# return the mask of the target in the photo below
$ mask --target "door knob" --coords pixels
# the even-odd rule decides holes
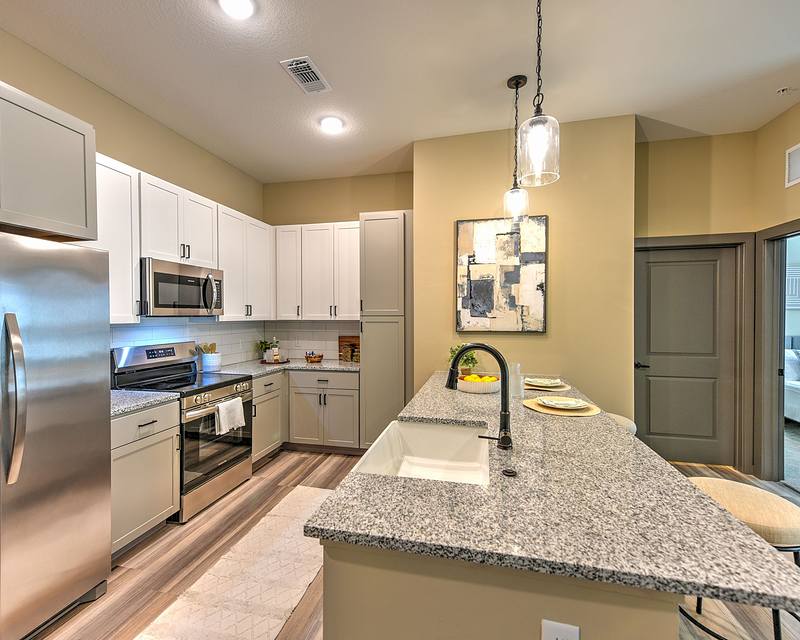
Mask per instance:
[[[636,361],[634,365],[635,369],[649,369],[651,365],[644,364],[640,362]]]

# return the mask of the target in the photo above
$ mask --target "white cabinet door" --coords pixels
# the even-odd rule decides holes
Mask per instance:
[[[276,308],[275,319],[280,320],[301,320],[301,225],[275,226],[276,298]]]
[[[223,300],[224,314],[218,318],[222,321],[237,321],[244,320],[246,315],[246,236],[248,229],[248,224],[244,215],[220,205],[218,215],[218,250],[219,268],[224,271]]]
[[[180,504],[180,428],[175,427],[111,450],[111,509],[112,553],[118,550],[142,535],[179,510]]]
[[[256,461],[278,448],[283,443],[281,426],[282,410],[282,394],[280,390],[262,396],[254,400],[253,405],[252,438],[252,462]]]
[[[405,291],[404,279],[404,235],[405,211],[360,213],[360,273],[360,293],[362,301],[362,316],[380,316],[403,315]]]
[[[350,447],[359,447],[359,392],[354,390],[348,390],[328,389],[323,392],[323,444],[327,446]]]
[[[0,223],[23,229],[35,229],[38,235],[53,235],[85,240],[97,240],[97,223],[95,181],[95,132],[92,126],[0,81]]]
[[[246,292],[245,301],[249,308],[249,318],[255,320],[270,320],[271,307],[269,303],[270,281],[269,283],[270,271],[269,265],[272,254],[271,246],[271,235],[269,225],[249,217],[246,221],[246,232],[245,236],[246,250]]]
[[[186,263],[202,267],[217,268],[217,204],[211,200],[190,192],[183,190],[182,229],[182,236],[181,243],[186,245]]]
[[[139,322],[138,312],[140,289],[139,200],[139,171],[127,165],[97,153],[96,160],[98,227],[98,240],[79,244],[107,251],[109,256],[109,284],[110,324],[127,324]]]
[[[289,440],[294,443],[323,445],[322,398],[323,394],[321,390],[310,388],[290,388],[290,407],[289,411],[290,431]]]
[[[405,362],[404,317],[388,316],[386,317],[364,317],[361,324],[360,405],[360,447],[365,448],[370,446],[390,422],[395,419],[405,405]]]
[[[334,229],[332,224],[308,224],[302,226],[302,319],[307,320],[328,320],[333,318],[334,290],[333,256],[334,252]]]
[[[183,214],[183,189],[146,173],[140,173],[141,241],[141,256],[178,262],[184,256],[180,254]]]
[[[360,283],[359,256],[360,252],[359,229],[359,221],[335,223],[334,228],[334,318],[338,320],[358,320],[360,316]]]

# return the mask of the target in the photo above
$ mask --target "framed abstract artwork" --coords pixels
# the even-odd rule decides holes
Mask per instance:
[[[526,216],[517,221],[507,218],[456,221],[456,331],[461,332],[531,332],[544,333],[546,328],[546,292],[548,225],[548,216]]]

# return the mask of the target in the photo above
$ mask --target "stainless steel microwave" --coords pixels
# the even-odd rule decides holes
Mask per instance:
[[[141,258],[141,274],[142,316],[217,316],[223,314],[223,271],[219,270],[150,258]]]

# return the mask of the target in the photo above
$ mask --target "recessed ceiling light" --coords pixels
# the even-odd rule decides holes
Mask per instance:
[[[323,132],[330,135],[336,135],[341,133],[344,129],[344,123],[342,119],[334,116],[325,116],[320,122],[320,127]]]
[[[253,0],[218,0],[220,6],[227,15],[236,20],[245,20],[253,15],[255,8]]]

